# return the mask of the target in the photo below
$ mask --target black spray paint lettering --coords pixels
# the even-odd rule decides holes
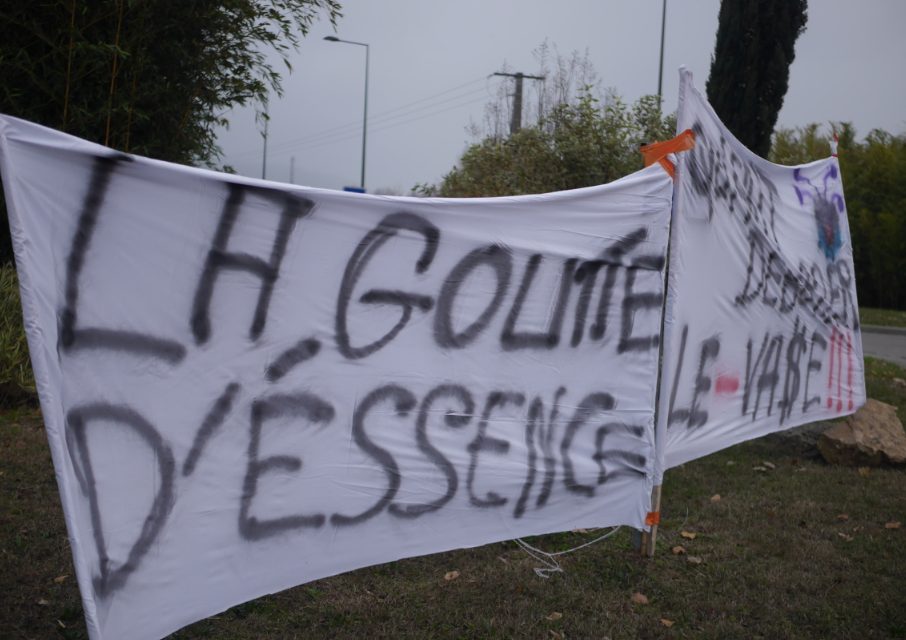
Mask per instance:
[[[409,323],[415,309],[428,313],[434,307],[433,336],[436,344],[445,349],[462,349],[474,343],[489,327],[502,308],[512,282],[514,259],[510,249],[496,244],[476,248],[461,258],[444,279],[436,300],[428,295],[396,290],[371,290],[360,296],[361,304],[391,304],[401,307],[400,318],[391,330],[379,339],[363,347],[352,347],[349,334],[348,321],[353,290],[376,251],[402,228],[424,235],[425,245],[416,266],[416,273],[424,273],[432,263],[440,241],[439,231],[427,221],[412,214],[393,214],[385,219],[360,242],[347,264],[338,300],[335,323],[337,347],[346,358],[356,359],[366,357],[390,343]],[[582,262],[577,258],[564,259],[559,275],[559,284],[545,329],[533,331],[519,329],[521,315],[530,295],[545,295],[533,290],[538,271],[543,267],[544,258],[540,253],[529,256],[500,334],[500,347],[506,351],[525,349],[552,349],[559,345],[574,287],[579,288],[570,345],[577,346],[583,339],[598,273],[603,268],[605,273],[594,321],[588,333],[593,340],[600,340],[604,335],[614,287],[620,270],[626,271],[625,296],[622,305],[622,327],[617,351],[646,351],[658,348],[658,334],[639,336],[633,334],[635,315],[640,311],[659,308],[663,299],[660,291],[636,291],[636,282],[638,273],[663,271],[665,260],[662,254],[642,254],[631,258],[627,255],[649,238],[647,228],[639,227],[604,250],[599,258]],[[490,271],[494,293],[485,306],[463,327],[453,327],[460,299],[468,296],[465,290],[471,274],[482,268]]]
[[[823,370],[820,354],[827,348],[827,341],[817,329],[809,340],[806,336],[806,324],[797,316],[791,335],[767,332],[758,339],[749,338],[746,343],[746,359],[745,374],[742,383],[741,414],[757,421],[761,412],[763,418],[772,416],[775,408],[780,410],[779,425],[790,419],[802,395],[801,413],[807,413],[810,407],[821,402],[820,395],[809,396],[809,389],[813,387],[814,374]],[[677,407],[678,391],[683,384],[684,363],[687,351],[689,328],[686,324],[681,332],[676,364],[674,368],[668,407],[668,426],[682,424],[691,429],[704,426],[709,420],[708,412],[702,409],[702,401],[712,393],[727,393],[720,388],[721,381],[731,381],[731,392],[736,390],[735,375],[719,376],[716,389],[708,370],[721,354],[721,339],[716,335],[704,340],[700,344],[697,372],[692,382],[691,402],[688,407]],[[807,351],[808,361],[802,362]],[[778,387],[781,395],[778,400]]]
[[[260,519],[250,513],[258,488],[258,480],[265,473],[276,470],[296,473],[303,467],[301,458],[288,455],[274,455],[263,459],[259,457],[263,425],[268,421],[279,417],[302,418],[308,423],[325,425],[333,420],[334,408],[321,398],[309,393],[277,394],[253,401],[251,409],[251,422],[246,471],[243,486],[238,521],[239,533],[246,540],[259,540],[292,530],[308,527],[319,528],[327,521],[324,514],[297,514],[268,519]]]
[[[525,441],[528,454],[526,477],[519,497],[516,502],[513,514],[515,518],[522,518],[527,508],[538,471],[538,450],[540,446],[544,467],[544,476],[535,503],[535,508],[539,509],[545,506],[551,494],[556,476],[557,459],[554,450],[553,443],[559,412],[559,404],[566,391],[565,387],[559,387],[555,393],[547,420],[545,420],[545,409],[543,400],[537,396],[530,402],[525,428]]]
[[[573,441],[579,429],[589,422],[594,415],[612,411],[616,406],[616,400],[608,393],[599,392],[590,394],[580,402],[571,420],[567,425],[561,445],[561,457],[564,473],[564,486],[570,492],[588,497],[595,495],[596,485],[578,483],[574,466],[569,452]],[[623,425],[610,422],[598,427],[595,434],[595,452],[592,458],[597,464],[599,471],[596,484],[600,485],[630,469],[641,475],[645,475],[644,467],[646,460],[644,456],[623,450],[605,450],[603,446],[606,435],[616,429],[622,429]],[[608,472],[604,463],[616,460],[622,462],[621,468]],[[640,427],[627,427],[626,431],[638,437],[642,436],[644,430]]]
[[[807,342],[805,336],[806,329],[804,323],[800,326],[800,319],[796,317],[793,334],[788,344],[786,354],[786,370],[783,388],[783,397],[779,405],[781,410],[780,425],[791,417],[794,405],[799,393],[800,381],[800,359],[807,349]]]
[[[858,314],[853,294],[854,290],[851,273],[848,263],[842,259],[820,266],[816,263],[800,262],[797,269],[793,269],[770,244],[760,231],[749,229],[749,254],[745,281],[741,290],[735,297],[736,306],[745,307],[756,301],[783,314],[800,309],[812,316],[820,323],[846,326],[854,329],[858,328]]]
[[[686,350],[689,327],[685,325],[681,334],[680,345],[673,383],[668,408],[668,426],[684,422],[689,429],[703,427],[708,421],[708,412],[701,408],[702,397],[709,393],[712,387],[712,378],[705,373],[709,364],[715,360],[720,352],[721,344],[719,339],[716,335],[703,340],[700,345],[698,369],[693,381],[692,390],[692,397],[688,408],[676,408],[677,393],[681,379]]]
[[[387,477],[387,487],[384,493],[371,507],[356,515],[332,514],[330,521],[337,526],[351,526],[365,521],[377,515],[392,502],[401,484],[401,475],[397,464],[391,453],[375,444],[368,436],[365,430],[365,420],[374,407],[388,401],[392,402],[397,416],[404,417],[410,413],[417,403],[415,396],[408,390],[398,385],[390,384],[374,389],[357,405],[353,419],[352,431],[355,444],[380,465]],[[402,515],[401,510],[397,510],[396,515]]]
[[[579,429],[598,411],[603,412],[610,411],[617,405],[614,399],[609,393],[594,393],[585,397],[579,404],[572,418],[566,427],[564,436],[561,442],[560,452],[564,475],[563,480],[565,488],[570,492],[588,497],[594,496],[595,486],[591,485],[580,484],[577,480],[574,467],[569,452],[572,442]]]
[[[348,327],[348,316],[350,303],[355,287],[375,253],[401,230],[407,230],[423,236],[425,245],[414,269],[417,274],[425,273],[435,257],[440,237],[439,228],[424,218],[414,214],[402,212],[389,215],[364,237],[358,245],[347,263],[339,291],[335,320],[335,337],[338,349],[346,358],[355,359],[364,358],[385,346],[405,327],[411,318],[414,308],[426,313],[432,308],[434,300],[429,296],[395,290],[371,290],[362,295],[359,302],[363,304],[389,304],[399,306],[401,310],[400,318],[391,330],[382,337],[368,345],[356,347],[351,344]]]
[[[176,341],[136,332],[102,327],[79,327],[77,322],[80,290],[80,277],[91,249],[91,244],[111,182],[118,166],[132,160],[127,156],[119,154],[108,156],[95,156],[91,176],[78,219],[66,265],[64,306],[59,315],[59,347],[63,350],[83,349],[87,350],[104,349],[133,354],[143,357],[153,357],[171,364],[178,364],[186,355],[185,347]]]
[[[736,215],[749,229],[756,229],[777,243],[775,228],[776,203],[779,196],[776,187],[754,164],[741,158],[731,150],[730,145],[722,135],[716,143],[705,131],[701,122],[697,121],[691,126],[696,138],[695,147],[689,151],[687,165],[692,186],[695,192],[708,199],[708,220],[712,221],[718,201],[724,203],[730,215]]]
[[[779,379],[780,358],[783,344],[785,340],[783,335],[773,335],[766,333],[763,338],[755,360],[752,360],[753,350],[753,342],[750,338],[747,344],[747,354],[742,413],[744,415],[748,414],[754,386],[754,404],[752,408],[752,421],[756,420],[762,395],[766,391],[770,392],[769,400],[766,410],[768,417],[772,412],[774,395]],[[772,357],[774,361],[773,367],[771,363]]]
[[[597,429],[595,440],[595,452],[593,459],[598,463],[599,473],[597,481],[598,485],[602,485],[611,480],[624,476],[646,476],[645,470],[646,458],[640,454],[630,451],[618,449],[608,449],[604,446],[606,436],[622,432],[626,433],[637,439],[642,440],[644,436],[644,428],[639,425],[629,425],[619,422],[612,422],[603,425]],[[615,461],[620,463],[609,469],[606,463]]]
[[[232,409],[236,397],[241,386],[236,383],[230,383],[221,395],[215,402],[211,409],[204,419],[196,434],[191,448],[183,464],[183,475],[188,476],[192,474],[207,443],[221,426]]]
[[[436,465],[443,475],[446,483],[446,489],[443,495],[433,502],[422,504],[404,504],[394,503],[389,506],[389,512],[399,517],[414,518],[440,509],[454,497],[458,487],[458,476],[454,465],[428,440],[427,429],[428,417],[434,409],[435,404],[444,399],[456,400],[461,407],[456,410],[448,410],[444,416],[444,423],[451,428],[462,428],[470,422],[474,414],[475,404],[469,391],[460,385],[446,384],[434,388],[423,399],[416,421],[416,439],[419,450],[432,462]]]
[[[763,394],[767,394],[768,401],[765,407],[766,416],[771,416],[777,388],[781,380],[781,369],[786,369],[783,373],[782,396],[775,406],[780,409],[779,423],[783,425],[792,415],[794,407],[799,406],[802,414],[806,414],[812,406],[820,404],[821,398],[817,395],[809,395],[814,388],[814,375],[823,369],[821,354],[827,348],[827,340],[818,329],[812,333],[810,340],[806,338],[807,326],[801,319],[797,318],[791,335],[765,333],[762,337],[756,352],[755,343],[751,338],[747,344],[747,360],[742,409],[742,416],[751,413],[752,421],[757,420]],[[808,357],[803,369],[803,357],[807,351]],[[798,405],[800,393],[802,389],[802,404]]]
[[[221,216],[196,289],[191,312],[191,329],[197,344],[205,344],[211,335],[210,306],[218,276],[224,270],[247,271],[262,281],[249,333],[250,340],[258,340],[265,326],[270,302],[290,236],[297,221],[309,214],[314,207],[314,202],[290,193],[273,189],[231,183],[227,183],[229,194],[225,202]],[[244,200],[250,193],[281,204],[279,224],[269,257],[265,259],[248,254],[228,251],[228,244]]]
[[[509,450],[510,445],[508,441],[492,437],[487,435],[489,417],[495,408],[501,408],[509,404],[520,406],[524,403],[525,399],[523,394],[511,392],[493,391],[488,395],[475,438],[467,447],[470,454],[470,462],[466,483],[471,505],[479,507],[503,506],[508,500],[495,492],[490,491],[483,497],[476,496],[474,487],[479,455],[483,450],[500,455],[505,455]]]
[[[129,407],[97,403],[74,408],[67,416],[67,446],[77,480],[88,497],[93,532],[99,558],[99,574],[94,581],[97,597],[105,597],[122,587],[151,548],[166,523],[175,499],[175,460],[169,445],[150,423]],[[439,385],[425,395],[415,421],[415,438],[419,451],[438,468],[447,486],[443,496],[429,503],[407,504],[393,502],[403,478],[393,454],[375,444],[366,431],[366,421],[380,405],[390,403],[398,418],[409,416],[418,403],[413,393],[397,384],[388,384],[370,391],[357,407],[353,417],[352,440],[359,450],[373,460],[386,476],[386,486],[373,505],[358,514],[295,513],[264,518],[254,513],[262,476],[269,473],[298,474],[303,468],[302,456],[286,454],[260,456],[266,423],[282,419],[282,428],[326,427],[336,418],[332,404],[309,392],[267,395],[252,401],[246,466],[238,508],[238,534],[250,543],[284,534],[323,527],[328,521],[337,527],[355,526],[386,511],[393,516],[409,520],[441,509],[456,495],[459,485],[456,467],[427,437],[427,422],[438,406],[448,406],[443,421],[448,428],[462,429],[476,417],[473,397],[465,387],[454,384]],[[532,398],[525,426],[527,450],[525,480],[512,517],[522,518],[529,504],[538,472],[539,449],[546,469],[534,508],[544,508],[551,494],[558,463],[562,465],[564,485],[569,493],[591,498],[596,487],[621,476],[645,475],[646,457],[631,451],[605,447],[605,439],[618,432],[644,440],[644,427],[610,421],[598,426],[594,434],[595,446],[591,460],[598,466],[597,483],[583,485],[578,481],[571,452],[577,433],[602,412],[606,413],[617,406],[613,396],[604,392],[591,393],[581,401],[560,438],[556,433],[559,405],[567,390],[562,387],[556,391],[547,422],[541,397]],[[86,426],[95,420],[123,424],[139,434],[154,456],[159,468],[160,484],[141,531],[122,566],[113,567],[107,553],[94,469],[86,436]],[[510,451],[510,439],[518,430],[511,420],[495,421],[505,439],[488,434],[494,412],[508,405],[524,406],[525,395],[512,391],[493,391],[487,395],[476,435],[465,448],[469,456],[466,485],[469,503],[477,508],[503,507],[510,499],[493,491],[478,496],[475,488],[479,466],[494,467],[491,458],[480,465],[481,453],[503,455]],[[204,449],[232,409],[241,387],[232,382],[212,405],[199,428],[183,466],[183,476],[193,475]],[[559,461],[554,450],[554,440],[559,440]]]
[[[92,530],[99,561],[99,575],[93,577],[93,584],[96,594],[102,598],[122,587],[131,573],[135,571],[165,525],[174,503],[174,486],[175,464],[173,453],[157,429],[141,415],[129,407],[98,402],[76,407],[67,412],[66,443],[75,474],[83,493],[88,496]],[[86,430],[91,422],[107,422],[127,427],[137,434],[152,453],[158,465],[160,485],[148,511],[139,534],[129,551],[126,561],[116,568],[109,557],[104,532],[96,481],[87,440]]]
[[[805,380],[805,387],[802,410],[802,413],[806,413],[812,405],[819,405],[821,400],[819,395],[809,396],[809,384],[812,373],[817,373],[821,371],[822,367],[822,359],[815,359],[815,352],[816,346],[823,351],[827,348],[827,341],[817,330],[813,334],[809,351],[809,359],[807,365]]]
[[[546,332],[520,332],[515,330],[527,296],[543,258],[540,253],[530,257],[514,301],[506,320],[501,337],[501,346],[508,351],[527,348],[540,349],[551,349],[559,345],[573,286],[579,287],[570,342],[573,347],[578,346],[584,337],[593,294],[599,272],[603,269],[604,275],[594,319],[589,331],[590,339],[599,340],[606,334],[608,314],[619,271],[625,272],[625,293],[622,305],[622,321],[617,353],[657,349],[659,335],[633,336],[633,326],[636,313],[643,309],[660,308],[663,298],[661,292],[639,292],[635,290],[636,275],[640,272],[661,271],[664,265],[664,256],[659,254],[644,254],[630,258],[629,254],[648,238],[648,228],[641,227],[623,236],[604,250],[597,259],[583,261],[573,258],[565,260],[561,271],[559,289]]]
[[[702,341],[700,352],[698,371],[695,379],[693,395],[689,410],[688,424],[689,428],[697,428],[705,425],[708,420],[708,412],[700,409],[700,401],[703,395],[711,391],[712,383],[711,377],[704,373],[709,362],[716,359],[720,351],[721,344],[716,335]]]
[[[565,261],[562,271],[557,301],[546,332],[521,332],[515,330],[519,317],[539,264],[543,259],[542,254],[534,254],[529,260],[514,302],[506,319],[501,337],[501,344],[505,352],[525,348],[541,348],[552,349],[559,344],[563,324],[578,259],[574,258]]]
[[[445,280],[440,293],[434,319],[434,334],[437,344],[444,348],[462,348],[474,341],[489,324],[501,305],[508,288],[512,271],[512,256],[508,249],[499,245],[491,245],[474,250],[466,255],[451,271]],[[457,334],[453,327],[453,319],[456,299],[464,282],[469,275],[480,266],[490,267],[495,274],[495,292],[487,306],[474,321]]]
[[[619,240],[605,250],[599,260],[586,262],[579,266],[576,275],[576,282],[583,284],[579,299],[571,344],[576,347],[581,340],[584,330],[585,318],[598,271],[605,266],[605,275],[595,315],[595,320],[590,329],[591,339],[600,340],[605,335],[607,327],[607,317],[619,267],[631,269],[632,277],[627,273],[626,291],[628,299],[624,299],[622,320],[624,324],[621,334],[620,345],[624,351],[630,350],[628,341],[631,336],[635,310],[640,307],[644,307],[650,296],[656,296],[661,294],[638,294],[639,298],[634,297],[633,290],[636,269],[662,271],[664,264],[664,256],[656,254],[643,255],[627,261],[628,255],[648,238],[648,230],[644,227],[640,227]]]
[[[535,442],[539,424],[543,419],[544,407],[542,399],[537,397],[530,403],[525,430],[525,441],[528,454],[527,463],[527,473],[522,490],[514,508],[514,517],[519,518],[523,516],[533,487],[537,470],[537,459],[538,455]]]
[[[549,499],[552,492],[556,476],[557,460],[554,449],[554,442],[559,416],[560,402],[566,393],[566,387],[559,387],[555,394],[547,423],[543,422],[543,404],[536,418],[537,422],[537,439],[541,447],[545,469],[545,473],[541,489],[536,499],[536,508],[543,508]]]
[[[279,355],[267,368],[265,374],[266,379],[270,382],[275,382],[279,380],[288,373],[296,366],[305,362],[316,356],[319,353],[321,345],[317,339],[312,338],[308,338],[300,341],[290,348]]]
[[[663,295],[659,292],[635,292],[634,287],[637,270],[634,266],[627,270],[625,281],[625,291],[622,308],[622,318],[620,339],[618,345],[617,353],[623,353],[629,351],[646,351],[657,348],[659,343],[659,334],[653,334],[641,337],[633,336],[633,328],[635,315],[638,311],[648,309],[660,309],[663,301]]]

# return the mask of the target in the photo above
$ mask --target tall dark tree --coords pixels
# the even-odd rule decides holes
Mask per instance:
[[[772,133],[788,87],[789,68],[795,57],[794,44],[805,28],[807,17],[807,0],[722,0],[714,55],[706,88],[708,98],[720,118],[743,144],[762,157],[766,157],[770,150]]]
[[[340,16],[339,0],[196,0],[172,2],[168,0],[43,0],[39,2],[2,2],[0,19],[0,112],[38,122],[124,151],[187,164],[211,164],[217,162],[216,128],[227,123],[223,114],[232,106],[263,102],[270,92],[280,94],[280,75],[266,55],[269,48],[288,64],[288,54],[322,13],[333,22]],[[5,210],[0,202],[0,265],[12,259]]]

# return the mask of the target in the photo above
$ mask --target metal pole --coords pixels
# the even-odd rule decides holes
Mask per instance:
[[[362,190],[365,190],[366,157],[367,139],[368,99],[369,61],[370,63],[370,48],[368,44],[360,42],[344,40],[334,36],[325,36],[324,40],[332,42],[338,42],[356,45],[365,47],[366,51],[365,68],[364,104],[363,119],[362,157],[361,166],[361,178],[360,185]]]
[[[367,126],[368,112],[368,91],[369,69],[369,60],[370,48],[368,44],[364,44],[366,51],[365,72],[364,107],[363,122],[362,157],[361,174],[361,187],[364,192],[365,189],[366,159]]]
[[[266,179],[267,146],[269,116],[267,103],[265,103],[264,119],[263,146],[262,173],[262,179]]]
[[[666,12],[666,4],[667,0],[663,0],[662,7],[662,24],[660,46],[660,58],[658,80],[658,84],[657,95],[659,99],[659,106],[662,99],[662,81],[663,73],[664,51],[665,34]]]

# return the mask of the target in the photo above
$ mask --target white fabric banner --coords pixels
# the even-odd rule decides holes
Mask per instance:
[[[462,200],[377,197],[280,185],[124,155],[20,120],[0,116],[0,161],[22,291],[26,330],[91,638],[155,638],[250,598],[355,568],[405,557],[547,532],[622,524],[643,528],[654,476],[654,413],[665,255],[673,182],[657,165],[608,185],[542,196]],[[691,345],[713,324],[695,327]]]
[[[796,167],[774,165],[750,152],[726,128],[694,85],[690,73],[682,69],[677,130],[693,129],[696,146],[679,156],[671,239],[658,426],[658,451],[666,459],[657,474],[659,480],[664,470],[757,436],[811,422],[851,413],[865,402],[864,370],[850,237],[839,167],[835,157]]]

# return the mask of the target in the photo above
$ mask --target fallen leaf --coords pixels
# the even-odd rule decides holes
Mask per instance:
[[[847,542],[851,542],[855,538],[851,535],[847,534],[843,532],[838,532],[838,536]]]
[[[697,537],[697,533],[684,530],[682,530],[680,535],[684,538],[689,540],[693,540]]]
[[[721,495],[719,494],[715,494],[710,498],[710,502],[715,503],[720,502],[721,500]]]
[[[885,529],[891,529],[889,530],[900,529],[902,524],[898,521],[893,521],[885,523]]]
[[[859,467],[857,471],[858,471],[858,474],[862,477],[868,477],[870,474],[871,469],[868,467]]]
[[[849,518],[848,514],[842,513],[844,514],[838,514],[836,517],[838,521],[844,522],[849,520]]]
[[[763,460],[762,465],[768,469],[772,470],[776,469],[776,465],[773,463],[768,461],[764,461]]]
[[[674,626],[675,622],[671,620],[664,618],[660,618],[660,623],[665,627],[669,628],[673,626]]]
[[[68,577],[68,576],[69,575],[65,574],[57,577],[53,580],[55,583],[60,584],[64,582]]]
[[[671,552],[675,555],[682,555],[686,553],[686,548],[680,545],[675,545],[677,546],[672,547]]]
[[[49,601],[48,601],[45,599],[42,598],[37,601],[37,604],[41,606],[45,606],[49,605]]]
[[[631,597],[631,601],[635,604],[644,605],[650,604],[648,598],[643,594],[638,592],[634,592]]]
[[[460,576],[460,572],[455,570],[451,571],[447,572],[444,576],[445,581],[451,581],[456,579]]]
[[[550,621],[555,621],[560,620],[563,616],[564,615],[560,612],[554,611],[545,618]]]
[[[687,557],[687,561],[689,564],[698,565],[702,564],[703,561],[701,557],[693,556],[692,557],[691,555]]]

